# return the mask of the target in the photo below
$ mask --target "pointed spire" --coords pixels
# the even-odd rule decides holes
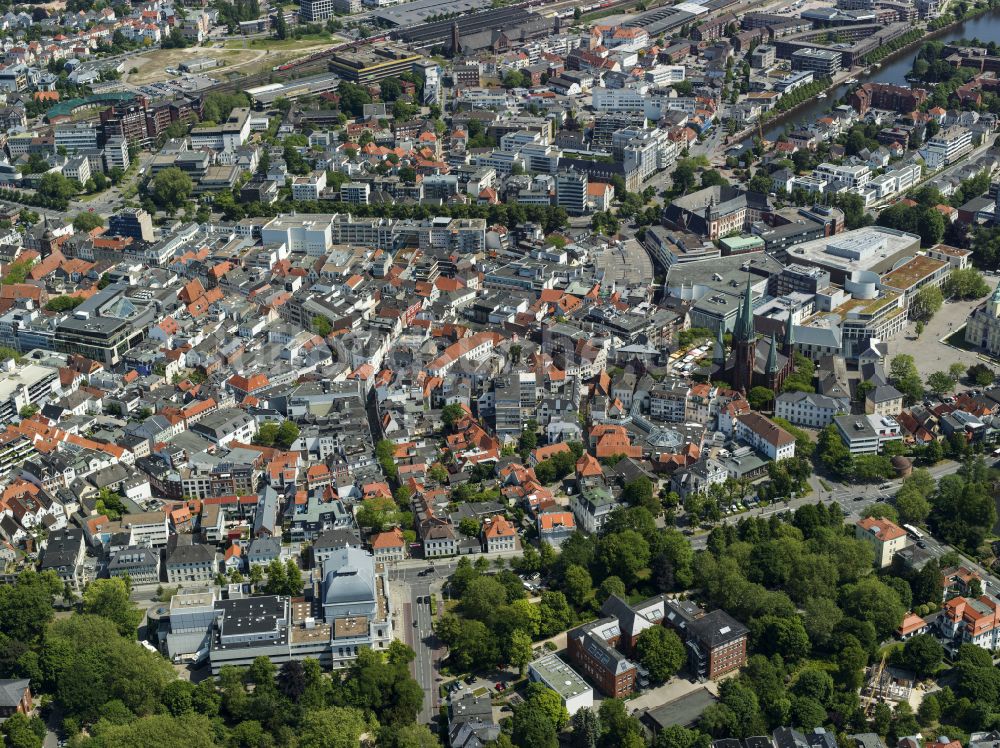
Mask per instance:
[[[754,334],[752,295],[750,274],[748,272],[746,289],[741,300],[741,304],[736,321],[734,329],[734,340],[743,341],[753,340]]]
[[[794,344],[794,337],[792,313],[790,309],[785,325],[785,331],[783,344],[786,355],[791,356]]]
[[[717,331],[716,347],[715,348],[713,360],[717,363],[724,363],[725,359],[725,355],[724,332],[723,334],[724,325],[720,324]]]
[[[776,339],[774,333],[772,332],[770,340],[770,344],[766,366],[766,373],[770,375],[777,373],[778,370],[776,354]]]

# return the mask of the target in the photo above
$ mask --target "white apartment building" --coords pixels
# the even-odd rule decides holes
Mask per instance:
[[[66,178],[76,180],[82,185],[86,183],[91,177],[90,161],[87,156],[76,156],[68,159],[63,169],[63,174]]]
[[[98,146],[98,131],[95,126],[85,123],[73,123],[71,124],[62,124],[54,126],[54,136],[56,148],[63,148],[70,154],[83,150],[96,150]]]
[[[645,72],[645,80],[656,86],[661,87],[684,81],[686,78],[686,69],[684,65],[657,65]]]
[[[162,511],[154,511],[124,515],[121,520],[122,529],[131,532],[131,546],[165,547],[168,542],[169,534],[166,513]]]
[[[313,201],[319,199],[321,194],[325,189],[327,184],[326,170],[317,170],[308,175],[295,177],[292,184],[292,191],[293,199],[298,200],[308,200]]]
[[[822,428],[832,423],[836,415],[850,412],[851,406],[848,398],[835,398],[814,393],[788,392],[779,395],[775,400],[775,416],[782,418],[795,425],[813,428]]]
[[[938,169],[950,164],[972,151],[973,147],[972,131],[956,124],[939,132],[927,141],[920,153],[929,169]]]
[[[894,523],[886,519],[864,518],[855,524],[855,538],[870,543],[875,553],[875,567],[884,568],[890,565],[894,555],[908,545],[908,540],[905,531]]]
[[[795,453],[795,439],[791,434],[766,417],[756,412],[749,412],[736,417],[734,424],[734,434],[737,439],[749,445],[756,451],[775,461],[793,457]]]
[[[340,195],[341,201],[349,204],[366,205],[370,203],[371,188],[370,184],[366,182],[349,182],[342,185],[340,191]]]
[[[232,151],[241,146],[245,143],[250,134],[250,109],[246,107],[237,107],[231,111],[225,122],[214,125],[199,125],[192,129],[190,136],[192,149],[209,148],[215,150]]]
[[[830,163],[822,163],[815,169],[814,173],[826,178],[828,182],[833,181],[845,182],[853,188],[858,187],[864,187],[871,179],[871,169],[866,165],[837,165]]]

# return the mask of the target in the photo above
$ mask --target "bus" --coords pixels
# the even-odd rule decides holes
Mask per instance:
[[[903,529],[912,537],[917,540],[920,540],[924,538],[924,533],[914,526],[909,524],[904,524]]]

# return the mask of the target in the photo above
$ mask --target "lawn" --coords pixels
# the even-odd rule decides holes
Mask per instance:
[[[227,40],[224,44],[226,49],[235,49],[240,50],[245,49],[277,51],[288,50],[302,51],[305,46],[320,46],[333,43],[333,35],[326,33],[308,34],[296,39],[286,39],[282,40],[270,38],[259,38],[247,40]]]

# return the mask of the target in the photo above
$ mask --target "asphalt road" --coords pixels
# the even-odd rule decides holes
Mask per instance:
[[[827,505],[836,502],[848,512],[844,522],[854,522],[861,518],[861,515],[870,504],[881,502],[890,503],[901,485],[901,480],[888,481],[888,488],[883,490],[880,485],[851,485],[826,481],[831,488],[829,491],[822,488],[818,476],[812,476],[813,492],[804,497],[791,499],[787,502],[772,503],[768,506],[728,516],[722,519],[722,524],[735,524],[745,517],[769,517],[776,514],[792,511],[805,504],[815,504],[818,500]],[[961,466],[960,462],[944,461],[928,469],[935,479],[956,472]],[[707,540],[707,534],[691,538],[691,544],[697,550],[705,547]]]
[[[446,650],[434,634],[433,623],[427,596],[438,591],[457,566],[458,559],[443,560],[414,560],[402,562],[389,570],[391,581],[405,585],[410,593],[402,606],[402,625],[404,629],[403,638],[417,655],[411,665],[411,673],[424,692],[424,702],[417,720],[422,723],[431,723],[437,714],[439,704],[438,687],[440,680],[438,665]],[[433,564],[434,573],[421,576],[419,575]]]

